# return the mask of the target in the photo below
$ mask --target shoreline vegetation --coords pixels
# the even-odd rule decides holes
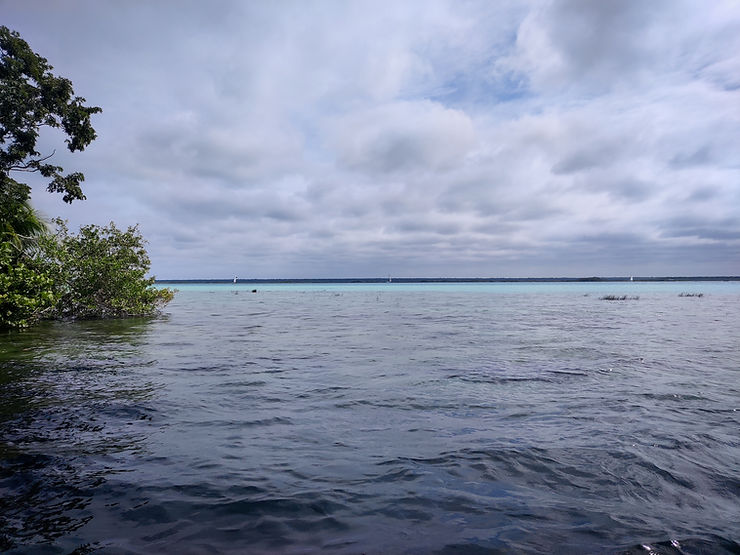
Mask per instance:
[[[41,154],[36,145],[42,127],[58,129],[65,135],[67,149],[72,153],[84,150],[97,137],[90,118],[103,110],[99,107],[85,105],[86,99],[75,95],[71,81],[53,74],[47,60],[33,51],[17,32],[0,25],[0,330],[26,328],[42,320],[104,319],[154,315],[175,295],[172,290],[153,287],[154,278],[149,276],[150,261],[145,248],[145,240],[136,225],[120,230],[112,221],[108,226],[82,225],[77,234],[70,234],[64,219],[46,221],[31,205],[31,186],[15,180],[12,176],[34,173],[48,180],[47,191],[61,194],[64,203],[86,200],[81,187],[85,175],[80,172],[65,173],[64,168],[49,162],[55,152]]]

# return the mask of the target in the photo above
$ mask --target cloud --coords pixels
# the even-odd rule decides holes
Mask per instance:
[[[68,169],[85,171],[87,201],[67,206],[35,181],[33,202],[47,214],[67,217],[73,225],[90,222],[142,223],[157,277],[313,277],[373,275],[452,275],[740,274],[740,241],[738,237],[740,117],[740,10],[734,2],[589,2],[578,0],[487,2],[483,1],[271,3],[130,2],[123,5],[85,0],[62,4],[37,1],[0,2],[5,24],[16,29],[74,84],[77,92],[105,110],[94,119],[99,138],[82,154],[63,153],[57,136],[44,137],[43,152],[57,148],[57,160]]]
[[[340,117],[333,124],[333,147],[340,165],[353,170],[374,173],[389,173],[407,170],[423,170],[432,171],[448,169],[460,164],[475,145],[475,134],[472,122],[466,114],[458,110],[450,109],[429,101],[388,103]]]
[[[672,55],[683,46],[679,41],[684,37],[675,33],[682,13],[686,13],[688,7],[682,2],[625,0],[621,2],[591,2],[587,0],[562,0],[540,4],[527,15],[520,26],[517,37],[518,52],[516,58],[537,88],[577,86],[605,90],[621,85],[634,84],[656,72],[672,71],[678,58]]]

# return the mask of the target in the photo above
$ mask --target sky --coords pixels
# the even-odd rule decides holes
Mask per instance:
[[[99,137],[82,153],[68,154],[61,134],[45,133],[38,146],[68,171],[83,171],[86,200],[67,205],[38,179],[33,184],[33,205],[48,217],[65,217],[73,229],[87,223],[141,226],[157,278],[490,277],[740,275],[740,1],[626,0],[606,2],[587,0],[226,1],[0,0],[0,23],[16,31],[74,85],[75,93],[104,111],[92,118]]]

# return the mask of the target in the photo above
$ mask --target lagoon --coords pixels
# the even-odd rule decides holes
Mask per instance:
[[[657,553],[738,552],[740,542],[740,282],[663,282],[549,283],[177,284],[179,292],[162,317],[149,320],[54,323],[0,337],[0,550],[16,553],[85,553],[214,552],[458,553],[476,550],[539,553],[645,552],[645,545]],[[601,301],[605,295],[630,296],[630,301]]]

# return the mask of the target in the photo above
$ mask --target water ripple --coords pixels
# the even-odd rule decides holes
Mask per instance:
[[[143,321],[53,324],[0,338],[0,550],[12,553],[245,553],[512,553],[740,553],[740,413],[737,380],[740,315],[737,295],[706,295],[700,306],[673,295],[641,294],[639,302],[611,304],[577,294],[508,294],[262,290],[260,295],[190,292],[178,295],[167,318]]]

